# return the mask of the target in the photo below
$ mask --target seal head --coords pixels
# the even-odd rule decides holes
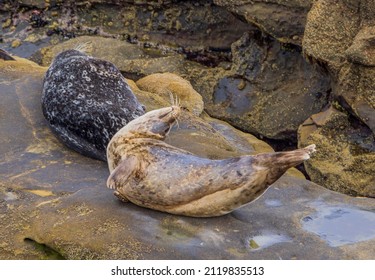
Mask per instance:
[[[125,135],[129,138],[149,138],[153,139],[164,140],[177,120],[181,113],[181,107],[174,105],[173,106],[151,111],[145,114],[142,118],[138,118],[132,121],[127,125],[120,130],[118,134]]]

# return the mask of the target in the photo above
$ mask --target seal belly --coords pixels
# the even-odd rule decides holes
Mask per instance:
[[[177,152],[151,149],[151,155],[152,161],[135,171],[123,187],[117,190],[132,202],[138,205],[177,214],[190,215],[194,209],[203,214],[202,211],[207,212],[206,216],[211,216],[215,213],[225,214],[245,203],[250,202],[254,198],[253,194],[257,192],[257,188],[252,189],[252,185],[256,185],[255,178],[263,177],[257,173],[262,173],[262,170],[257,170],[251,167],[252,157],[245,157],[220,160],[212,160],[203,158],[189,154],[182,154],[180,150]],[[257,176],[253,177],[256,172]]]

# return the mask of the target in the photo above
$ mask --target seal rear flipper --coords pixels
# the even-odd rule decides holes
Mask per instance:
[[[293,167],[309,159],[312,153],[316,151],[315,147],[317,147],[313,144],[308,146],[304,148],[299,149],[290,151],[279,152],[259,154],[254,157],[258,165],[267,168],[271,169],[276,167],[281,169],[285,169],[285,172],[289,168]]]
[[[316,147],[314,144],[308,146],[304,148],[299,149],[290,151],[270,153],[266,154],[261,154],[254,156],[257,165],[268,170],[265,182],[269,185],[276,181],[279,178],[290,168],[295,166],[309,159],[312,153],[316,151]]]
[[[107,186],[108,188],[117,190],[123,187],[126,183],[128,179],[138,165],[138,160],[136,156],[130,156],[121,160],[117,167],[113,170],[109,177],[107,181]]]
[[[72,131],[65,127],[61,124],[49,124],[49,126],[56,137],[64,144],[71,149],[83,155],[96,159],[103,161],[107,161],[105,149],[101,150],[97,149],[94,144],[89,142],[85,139],[78,135],[77,135]]]

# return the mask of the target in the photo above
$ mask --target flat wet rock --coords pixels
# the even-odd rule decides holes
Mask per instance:
[[[108,173],[106,164],[80,155],[68,149],[58,142],[49,130],[40,108],[40,98],[44,68],[29,64],[0,65],[0,93],[3,101],[0,106],[2,136],[0,140],[1,155],[0,174],[0,218],[0,259],[28,259],[55,258],[78,259],[354,259],[375,259],[375,239],[370,227],[363,228],[366,239],[355,239],[354,242],[333,246],[325,238],[306,226],[306,216],[319,221],[326,210],[338,209],[358,209],[369,214],[361,218],[372,220],[375,203],[373,199],[359,199],[329,191],[306,180],[285,175],[258,200],[225,216],[205,219],[191,218],[169,215],[120,202],[105,185]],[[356,218],[349,215],[346,222],[354,226],[358,225]],[[226,139],[236,139],[242,134],[230,134],[227,130]],[[224,124],[218,121],[215,127],[220,128]],[[214,126],[215,120],[206,119]],[[329,233],[341,238],[335,231]],[[249,142],[251,137],[240,140]]]

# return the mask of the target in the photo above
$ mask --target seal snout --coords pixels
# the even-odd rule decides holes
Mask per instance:
[[[181,113],[181,108],[178,106],[173,105],[173,106],[167,108],[166,107],[167,111],[165,111],[160,115],[157,117],[161,120],[164,121],[169,124],[173,124],[180,115]]]

